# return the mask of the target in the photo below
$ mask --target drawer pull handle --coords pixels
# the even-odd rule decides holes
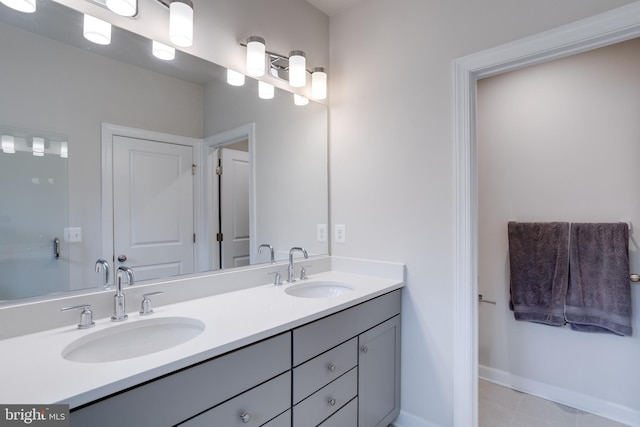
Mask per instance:
[[[328,370],[331,372],[335,372],[336,370],[336,366],[333,364],[329,364],[328,366]]]
[[[330,406],[335,406],[336,404],[336,399],[334,398],[329,398],[328,402]]]
[[[240,416],[240,418],[243,423],[247,423],[251,420],[251,416],[249,413],[243,412]]]
[[[363,347],[362,345],[361,350],[363,353],[367,353],[368,351],[368,347],[364,346]]]

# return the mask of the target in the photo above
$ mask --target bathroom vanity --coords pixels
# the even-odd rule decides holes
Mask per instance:
[[[391,292],[277,335],[151,381],[72,410],[71,426],[101,426],[126,425],[147,426],[179,425],[187,427],[206,426],[236,426],[301,427],[312,426],[335,427],[358,426],[362,427],[387,426],[399,413],[400,347],[400,317],[401,289]]]

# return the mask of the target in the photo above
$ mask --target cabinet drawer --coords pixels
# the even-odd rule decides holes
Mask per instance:
[[[325,351],[364,332],[369,329],[400,313],[401,305],[401,290],[396,290],[363,303],[293,330],[293,365],[296,366]]]
[[[293,425],[296,427],[315,427],[343,406],[357,395],[357,368],[354,368],[344,375],[299,403],[293,409]]]
[[[262,427],[290,427],[292,426],[291,421],[291,411],[290,409],[285,412],[269,422],[263,425]]]
[[[358,422],[358,398],[356,397],[349,403],[334,414],[328,419],[322,423],[319,427],[356,427]]]
[[[295,404],[332,381],[333,381],[357,365],[357,337],[352,339],[314,358],[295,368],[293,372],[293,403]]]
[[[260,426],[288,409],[290,404],[291,382],[291,373],[287,372],[232,399],[181,424],[182,427],[200,427],[223,426],[227,427]]]
[[[285,333],[177,372],[73,411],[70,416],[71,426],[111,427],[115,425],[174,425],[185,420],[282,373],[291,369],[291,343],[290,332]],[[180,397],[179,405],[175,402]]]

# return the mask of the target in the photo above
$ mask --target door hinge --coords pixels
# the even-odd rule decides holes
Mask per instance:
[[[197,234],[193,233],[193,243],[196,243],[196,235]]]
[[[198,167],[194,164],[192,164],[192,175],[194,175],[195,177],[196,173],[196,167]]]
[[[216,236],[216,241],[221,242],[223,241],[223,234],[221,233],[217,233]]]
[[[218,175],[222,175],[223,171],[222,166],[217,166],[216,169],[216,174]]]

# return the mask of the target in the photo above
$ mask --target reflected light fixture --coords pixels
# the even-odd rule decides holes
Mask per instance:
[[[247,40],[246,46],[247,50],[246,67],[247,74],[254,77],[259,77],[264,75],[265,71],[265,54],[266,52],[265,41],[262,37],[256,36],[250,36]]]
[[[227,69],[227,83],[233,86],[243,86],[245,82],[245,75],[236,71],[231,69]]]
[[[327,75],[325,69],[322,67],[317,67],[313,69],[311,76],[312,82],[311,92],[311,96],[316,99],[326,99],[327,95]]]
[[[258,94],[259,98],[264,99],[270,99],[274,98],[275,89],[273,85],[266,82],[260,81],[258,83]]]
[[[182,47],[190,47],[193,43],[193,3],[189,0],[172,0],[169,6],[169,36],[172,43],[177,46]]]
[[[108,45],[111,41],[111,24],[107,22],[86,14],[84,16],[84,24],[83,31],[84,37],[94,43],[102,45]]]
[[[304,106],[308,104],[309,103],[309,99],[301,95],[295,94],[293,94],[294,100],[294,104],[297,106]]]
[[[159,59],[168,61],[175,59],[175,48],[153,40],[152,43],[152,52],[155,57]]]
[[[128,17],[132,17],[137,15],[137,0],[105,0],[105,3],[108,9],[117,14],[123,16]]]
[[[289,59],[289,84],[293,87],[304,87],[306,84],[306,59],[304,51],[295,50],[290,52]]]
[[[14,137],[10,135],[2,135],[1,140],[1,147],[3,152],[7,154],[11,154],[15,153],[15,146]]]
[[[36,11],[36,0],[0,0],[0,2],[13,9],[20,12],[28,13],[32,13]]]
[[[68,158],[68,144],[66,141],[62,141],[61,143],[60,150],[60,157],[63,158]]]
[[[39,137],[33,137],[32,143],[33,155],[36,156],[40,157],[44,156],[45,144],[44,145],[45,142],[43,138]]]

